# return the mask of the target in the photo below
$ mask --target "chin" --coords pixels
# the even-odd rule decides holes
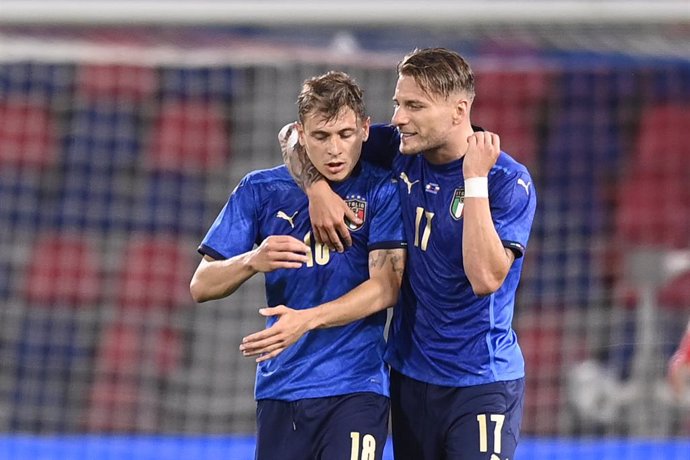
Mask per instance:
[[[410,155],[418,153],[421,150],[408,143],[403,143],[401,142],[399,147],[400,153],[404,154],[405,155]]]
[[[322,174],[326,180],[330,181],[331,182],[340,182],[344,180],[348,177],[349,173],[341,172],[343,173],[333,174]]]

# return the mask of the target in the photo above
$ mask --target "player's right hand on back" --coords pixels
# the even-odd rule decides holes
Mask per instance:
[[[343,253],[344,249],[353,245],[349,229],[345,222],[349,221],[358,225],[362,223],[341,197],[336,194],[325,181],[318,181],[311,185],[307,193],[309,198],[309,213],[313,231],[317,241],[326,245],[332,250]]]
[[[249,264],[255,271],[262,272],[269,272],[283,268],[300,268],[303,264],[308,262],[308,253],[310,249],[305,243],[289,235],[272,235],[267,238],[255,249],[250,252],[249,257]]]

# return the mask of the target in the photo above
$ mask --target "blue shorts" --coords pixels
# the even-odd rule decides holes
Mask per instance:
[[[372,393],[355,393],[341,396],[298,400],[293,402],[270,400],[259,400],[257,404],[257,439],[255,460],[381,460],[388,433],[388,422],[390,402],[387,397]]]
[[[494,460],[513,459],[518,441],[522,418],[524,395],[524,379],[457,388],[434,385],[418,381],[391,370],[391,401],[394,456],[396,460]]]

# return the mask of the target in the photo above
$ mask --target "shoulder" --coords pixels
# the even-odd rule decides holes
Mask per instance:
[[[237,189],[245,187],[255,189],[264,190],[268,192],[276,190],[284,190],[298,187],[287,170],[286,166],[282,165],[271,168],[251,171],[244,176],[238,185]]]
[[[380,167],[364,160],[361,160],[361,175],[363,179],[367,181],[368,186],[371,188],[376,188],[387,187],[394,184],[396,182],[390,169]]]
[[[534,208],[536,201],[536,194],[531,176],[526,166],[522,164],[504,152],[501,153],[497,161],[490,173],[489,180],[489,184],[490,194],[493,189],[493,194],[496,204],[505,203],[511,206],[519,206],[523,205],[527,208]]]
[[[390,124],[375,123],[370,126],[370,136],[374,136],[376,139],[385,140],[397,139],[399,137],[399,133],[396,127]]]
[[[291,180],[289,173],[285,165],[282,165],[271,168],[265,169],[254,170],[246,174],[242,180],[245,183],[255,185],[260,185],[272,182],[277,180],[278,181]]]
[[[530,174],[526,166],[516,160],[507,153],[502,151],[497,160],[490,173],[494,178],[496,180],[521,177],[529,178]]]

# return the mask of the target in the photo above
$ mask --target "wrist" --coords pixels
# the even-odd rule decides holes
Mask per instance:
[[[325,190],[330,189],[330,188],[324,177],[320,177],[309,184],[305,184],[305,193],[310,197],[313,195],[317,195]]]
[[[246,271],[248,273],[252,275],[259,273],[261,271],[256,261],[256,257],[258,253],[258,247],[244,254],[241,259],[242,265]]]
[[[464,182],[464,198],[488,198],[488,177],[476,176],[478,177],[474,177],[466,178]]]
[[[306,316],[306,320],[304,324],[306,325],[306,332],[311,331],[317,329],[322,326],[319,319],[322,308],[320,305],[315,307],[306,309],[304,310],[300,310],[300,313]]]

